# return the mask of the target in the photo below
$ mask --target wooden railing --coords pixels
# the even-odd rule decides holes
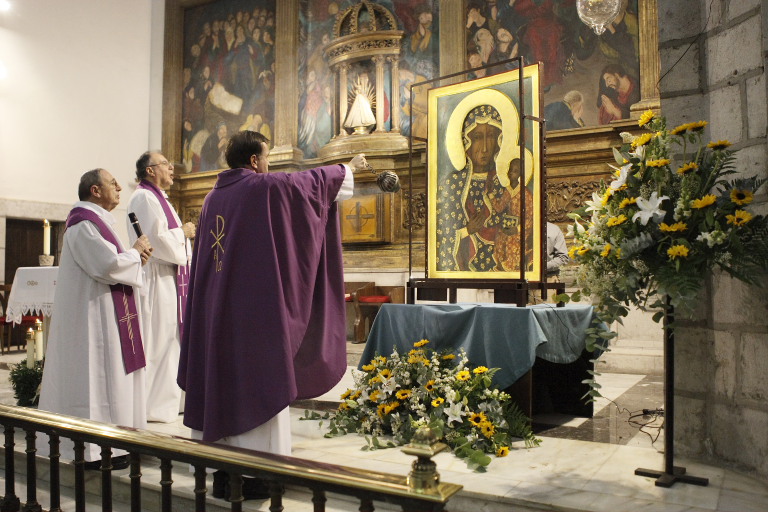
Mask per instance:
[[[59,446],[61,438],[73,439],[75,446],[74,472],[76,512],[85,511],[85,442],[101,445],[101,494],[103,511],[112,511],[112,448],[129,451],[131,511],[141,511],[141,457],[152,457],[160,460],[161,510],[171,512],[172,508],[172,462],[188,464],[194,468],[195,488],[195,511],[206,511],[206,467],[226,471],[230,474],[232,512],[242,510],[242,476],[259,477],[269,483],[271,499],[270,512],[283,511],[282,499],[284,486],[308,488],[311,492],[315,512],[325,511],[326,491],[359,498],[361,512],[373,512],[375,500],[394,503],[407,512],[441,511],[450,497],[460,490],[463,486],[439,482],[439,477],[430,458],[442,447],[422,434],[420,442],[403,450],[418,457],[409,476],[400,476],[249,450],[237,449],[145,430],[114,426],[28,408],[0,405],[0,422],[4,427],[5,445],[5,490],[0,502],[0,512],[15,512],[22,509],[21,500],[16,496],[14,459],[15,429],[22,429],[26,434],[26,501],[23,507],[24,512],[43,510],[37,499],[36,433],[48,434],[50,447],[50,512],[61,511],[60,463]]]

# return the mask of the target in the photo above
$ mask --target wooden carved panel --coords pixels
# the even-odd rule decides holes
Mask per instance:
[[[558,180],[549,182],[547,187],[548,217],[549,222],[558,223],[567,223],[571,220],[566,216],[570,213],[584,205],[587,200],[591,199],[592,193],[598,190],[599,182],[591,180],[587,181]]]
[[[390,241],[390,194],[378,194],[357,195],[340,203],[340,217],[343,243],[385,243]]]

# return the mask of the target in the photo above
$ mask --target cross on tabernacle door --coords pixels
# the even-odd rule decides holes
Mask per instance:
[[[355,230],[359,232],[369,219],[375,218],[375,214],[367,213],[367,209],[362,206],[360,202],[356,202],[354,209],[354,213],[349,214],[346,217],[355,228]]]

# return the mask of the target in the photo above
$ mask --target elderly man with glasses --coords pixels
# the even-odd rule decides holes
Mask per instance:
[[[191,256],[190,239],[195,236],[195,226],[191,223],[182,224],[177,213],[169,201],[165,192],[174,182],[174,166],[160,152],[148,151],[141,155],[136,163],[136,176],[139,183],[129,201],[128,212],[135,214],[141,229],[153,246],[154,251],[145,268],[145,286],[140,296],[140,314],[147,361],[147,420],[157,422],[173,422],[178,418],[181,401],[181,390],[176,383],[179,358],[179,343],[189,275],[188,266]],[[129,220],[128,232],[132,240],[136,238],[136,231]]]

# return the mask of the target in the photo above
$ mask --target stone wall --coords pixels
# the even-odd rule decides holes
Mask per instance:
[[[692,319],[681,321],[676,334],[676,372],[675,387],[676,421],[675,446],[676,454],[703,459],[736,468],[763,477],[768,476],[768,279],[762,278],[763,287],[750,287],[723,274],[716,274],[709,278],[699,307]],[[740,174],[767,176],[766,99],[766,58],[768,47],[768,6],[760,0],[697,0],[686,2],[659,2],[659,42],[662,78],[660,82],[662,111],[672,125],[703,119],[711,121],[706,136],[711,140],[728,139],[737,151],[737,169]],[[764,188],[753,205],[760,214],[768,211]]]

